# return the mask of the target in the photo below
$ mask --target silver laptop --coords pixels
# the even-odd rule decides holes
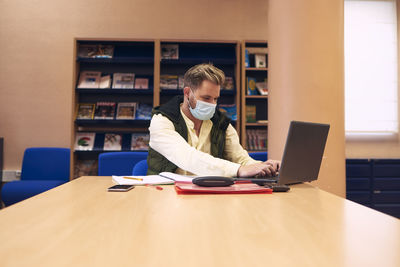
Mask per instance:
[[[283,155],[279,172],[279,174],[276,179],[278,185],[286,185],[317,180],[330,126],[329,124],[325,124],[296,121],[291,121],[290,127],[288,133]]]

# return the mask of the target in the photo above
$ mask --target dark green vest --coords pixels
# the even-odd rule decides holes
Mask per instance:
[[[213,124],[210,134],[211,148],[211,155],[222,159],[225,146],[226,129],[229,126],[230,120],[226,115],[222,113],[217,109],[211,120]],[[156,114],[161,114],[167,117],[174,125],[176,131],[187,141],[188,137],[187,126],[180,112],[180,105],[183,101],[183,96],[174,96],[171,100],[164,104],[153,109],[152,116]],[[162,155],[150,147],[149,148],[147,161],[148,165],[148,169],[147,174],[149,175],[158,174],[165,171],[170,172],[175,172],[178,167],[167,159]]]

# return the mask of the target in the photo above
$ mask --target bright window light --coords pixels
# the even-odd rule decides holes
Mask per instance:
[[[398,134],[398,84],[397,27],[396,0],[345,0],[344,13],[344,19],[345,67],[345,128],[347,137],[358,135],[365,137],[369,135],[372,137],[394,135]]]

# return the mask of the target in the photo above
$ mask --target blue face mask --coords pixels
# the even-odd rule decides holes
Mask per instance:
[[[194,97],[196,100],[197,101],[196,106],[194,109],[190,106],[190,101],[189,104],[189,109],[191,113],[196,119],[203,120],[208,120],[212,118],[215,112],[216,106],[216,104],[213,104],[199,100],[198,100]]]

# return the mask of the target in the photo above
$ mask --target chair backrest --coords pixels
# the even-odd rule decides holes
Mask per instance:
[[[147,158],[148,152],[139,151],[137,152],[112,152],[102,153],[99,155],[98,168],[98,176],[124,175],[132,175],[132,170],[135,164],[140,161]]]
[[[40,147],[35,147],[33,148],[27,148],[24,153],[21,172],[21,180],[56,180],[69,181],[70,175],[70,148]]]
[[[148,166],[146,158],[145,160],[140,160],[142,161],[137,162],[133,168],[132,173],[132,175],[137,176],[143,176],[147,174]]]
[[[250,155],[249,156],[256,160],[265,161],[267,161],[268,157],[268,153],[266,152],[252,152],[248,154]]]

